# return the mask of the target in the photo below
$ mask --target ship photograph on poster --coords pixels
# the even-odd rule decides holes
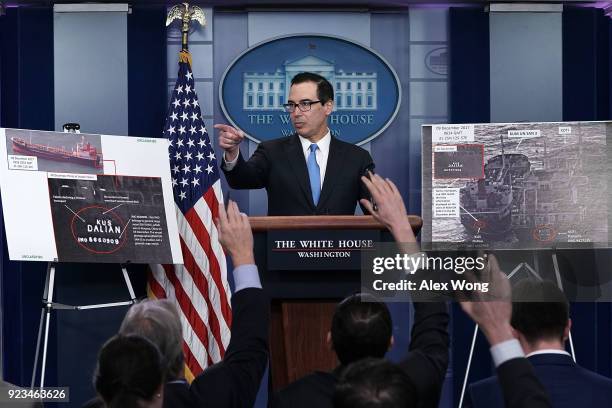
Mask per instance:
[[[28,158],[35,158],[36,165],[22,169],[26,170],[74,172],[84,174],[102,174],[103,159],[100,135],[51,132],[11,129],[7,129],[6,134],[7,153],[9,157],[9,164]]]

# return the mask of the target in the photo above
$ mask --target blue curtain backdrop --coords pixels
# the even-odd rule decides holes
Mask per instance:
[[[449,78],[450,82],[449,99],[449,115],[450,123],[486,123],[490,121],[490,86],[489,63],[489,14],[481,7],[476,8],[470,7],[452,7],[449,11]]]
[[[48,8],[8,8],[5,16],[0,17],[0,123],[1,127],[15,127],[48,130],[53,130],[53,28],[52,11]],[[19,384],[29,384],[35,349],[35,344],[46,265],[41,263],[11,262],[8,258],[4,229],[2,224],[2,235],[1,272],[3,296],[3,349],[4,379]],[[55,353],[51,353],[49,361],[50,368],[55,366]],[[55,373],[50,369],[48,381],[55,381]],[[55,346],[52,336],[51,348]]]
[[[566,7],[563,14],[563,107],[563,119],[567,121],[580,120],[610,120],[610,74],[609,70],[611,54],[609,50],[610,42],[610,18],[604,15],[603,10],[590,8],[584,8]]]
[[[612,95],[610,79],[610,64],[612,53],[610,49],[612,24],[610,18],[600,9],[571,7],[565,6],[563,14],[563,121],[580,120],[612,120],[612,113],[610,99]],[[612,377],[612,303],[577,303],[572,305],[573,332],[578,363],[605,376]],[[566,256],[575,271],[608,268],[612,265],[612,251],[608,250],[577,251]]]

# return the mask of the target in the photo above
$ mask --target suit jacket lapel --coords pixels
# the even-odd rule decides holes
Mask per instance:
[[[287,159],[290,167],[295,174],[298,184],[311,208],[315,209],[313,203],[309,177],[305,159],[301,144],[298,136],[295,133],[287,142],[285,146]]]
[[[337,183],[342,176],[342,172],[345,155],[345,147],[341,144],[333,136],[330,142],[330,146],[325,175],[321,195],[318,203],[317,208],[323,208],[330,197]]]

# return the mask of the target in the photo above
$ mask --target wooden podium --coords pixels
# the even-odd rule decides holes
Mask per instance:
[[[334,352],[326,345],[326,337],[331,325],[335,305],[343,298],[360,290],[360,270],[359,261],[361,248],[348,247],[346,236],[353,243],[392,241],[392,237],[383,225],[379,223],[371,216],[270,216],[266,217],[250,217],[255,241],[255,256],[264,289],[271,299],[270,360],[273,390],[277,390],[315,370],[329,371],[338,365]],[[351,267],[343,260],[324,258],[298,258],[297,252],[311,251],[319,254],[331,252],[342,255],[349,253],[353,259]],[[416,236],[422,225],[422,219],[417,216],[408,216]],[[301,241],[321,243],[323,247],[300,249]],[[298,248],[292,248],[292,241]]]

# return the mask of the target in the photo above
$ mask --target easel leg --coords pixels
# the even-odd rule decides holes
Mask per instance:
[[[55,279],[55,264],[49,262],[48,266],[43,297],[43,304],[40,317],[37,342],[31,381],[31,388],[35,387],[36,375],[41,343],[41,339],[43,336],[43,321],[44,323],[44,338],[42,350],[42,356],[40,380],[40,387],[44,387],[49,336],[49,331],[51,316],[51,312],[54,307],[53,300],[53,294]],[[135,303],[136,297],[129,276],[125,267],[121,264],[122,273],[130,295],[130,301],[81,306],[54,305],[64,310],[65,309],[81,310],[120,306],[126,306]]]
[[[555,276],[559,289],[564,292],[563,284],[561,278],[559,269],[557,256],[556,252],[553,252],[552,257],[553,264]]]
[[[475,326],[472,340],[465,374],[459,403],[458,408],[461,408],[463,404],[468,379],[472,360],[475,347],[475,344],[479,328],[477,324]]]
[[[34,362],[33,366],[31,384],[31,388],[34,388],[36,374],[38,362],[39,353],[41,340],[42,335],[43,321],[45,317],[45,308],[44,306],[41,308],[41,312],[38,332],[36,348]]]
[[[31,388],[34,388],[39,355],[42,335],[43,326],[43,322],[46,316],[45,313],[47,307],[49,292],[49,287],[51,271],[54,267],[53,263],[49,263],[47,269],[44,289],[43,296],[43,305],[42,305],[38,331],[36,348],[34,360],[33,367],[31,382]]]
[[[136,299],[134,291],[127,271],[125,266],[121,265],[123,276],[124,279],[129,292],[131,301],[135,302]]]
[[[51,316],[53,292],[54,287],[55,271],[55,266],[51,266],[50,269],[49,285],[48,294],[46,305],[46,317],[44,339],[43,352],[41,372],[40,385],[41,388],[44,387],[44,383],[46,366],[46,362],[48,347],[48,343],[49,327]]]

